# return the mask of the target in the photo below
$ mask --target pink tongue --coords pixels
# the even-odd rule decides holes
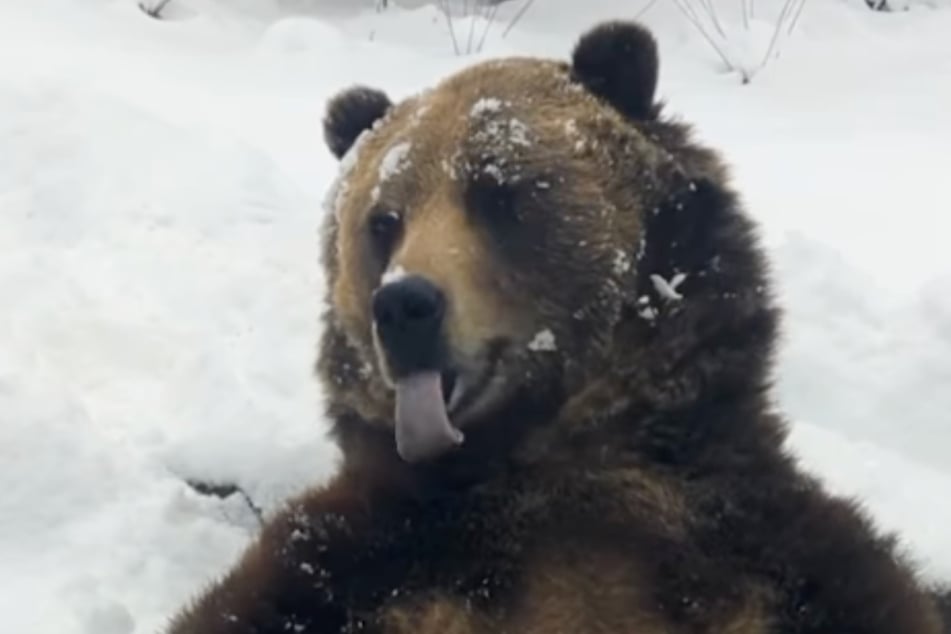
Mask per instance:
[[[417,462],[438,456],[462,442],[464,435],[450,424],[443,399],[440,372],[431,371],[418,373],[397,381],[396,389],[396,442],[399,455],[407,462]]]

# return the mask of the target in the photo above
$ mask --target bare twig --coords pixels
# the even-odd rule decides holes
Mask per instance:
[[[721,46],[708,32],[693,7],[689,4],[689,0],[674,0],[674,3],[678,8],[688,19],[707,41],[719,56],[729,70],[733,71],[740,70],[744,83],[748,83],[750,78],[747,72],[738,68],[730,59]]]
[[[476,19],[474,18],[479,14],[483,0],[476,0],[475,11],[470,11],[469,0],[466,0],[464,8],[464,15],[468,17],[470,21],[470,24],[466,48],[466,53],[471,55],[473,46]]]
[[[778,55],[782,40],[793,33],[801,16],[806,0],[785,0],[780,13],[775,23],[772,36],[762,61],[755,67],[749,68],[731,56],[726,46],[730,39],[722,28],[715,8],[717,0],[672,0],[676,6],[719,56],[729,70],[738,72],[744,84],[748,83],[770,60]],[[755,0],[739,0],[744,28],[749,33],[754,15]]]
[[[525,4],[521,8],[515,15],[509,23],[506,28],[503,32],[502,37],[504,38],[523,16],[532,5],[534,2],[534,0],[526,0]]]
[[[695,7],[691,4],[692,0],[675,0],[675,2],[678,6],[682,5],[682,9],[685,13],[686,17],[688,17],[695,26],[700,26],[702,22],[701,18]]]
[[[494,4],[489,7],[486,19],[486,24],[478,45],[478,50],[480,53],[483,49],[490,29],[494,23],[498,9],[499,4]]]
[[[798,6],[796,10],[795,15],[790,24],[787,34],[790,36],[796,27],[803,10],[804,5],[806,4],[806,0],[800,0]]]
[[[709,16],[714,27],[722,38],[726,39],[726,35],[713,4],[713,0],[701,0],[701,4]]]
[[[500,3],[492,0],[475,0],[471,3],[467,0],[463,5],[464,15],[470,19],[468,34],[456,32],[456,16],[452,11],[452,0],[437,0],[436,4],[445,17],[455,53],[457,55],[477,53],[481,52],[484,48],[489,34],[495,24]],[[484,20],[484,26],[476,25],[479,19]],[[519,15],[523,14],[527,6],[524,6]],[[460,35],[464,35],[464,41],[460,41]],[[528,0],[526,5],[530,5],[533,0]]]
[[[759,68],[764,68],[772,56],[778,42],[785,22],[792,14],[793,5],[799,0],[787,0],[784,4],[781,12],[776,22],[773,35],[765,55]]]
[[[439,5],[445,15],[452,42],[453,43],[454,53],[458,56],[460,52],[458,40],[456,36],[453,17],[451,11],[451,0],[441,0]]]
[[[144,1],[138,4],[139,8],[145,13],[151,17],[157,19],[163,19],[161,14],[164,9],[172,0],[160,0],[150,8]]]
[[[243,488],[235,484],[223,484],[199,481],[186,478],[185,483],[198,493],[223,499],[229,497],[234,494],[238,494],[244,501],[257,520],[259,525],[263,525],[263,518],[264,514],[262,509],[258,507]]]
[[[648,11],[656,4],[657,0],[650,0],[634,15],[635,19],[638,19],[644,15]]]

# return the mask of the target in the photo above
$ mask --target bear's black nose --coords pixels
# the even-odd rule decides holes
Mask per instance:
[[[446,308],[445,296],[438,287],[423,277],[414,275],[384,285],[375,292],[372,299],[372,309],[378,335],[394,371],[400,376],[422,370],[434,370],[439,369],[441,358],[442,324]]]

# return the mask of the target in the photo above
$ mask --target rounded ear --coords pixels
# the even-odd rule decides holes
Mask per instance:
[[[372,127],[374,123],[385,115],[392,105],[387,95],[379,90],[361,86],[354,86],[339,93],[328,102],[323,122],[324,140],[330,150],[337,159],[341,159],[351,147],[362,132]]]
[[[572,76],[593,93],[602,98],[623,114],[634,119],[648,119],[654,116],[654,98],[658,77],[658,53],[655,39],[646,28],[633,22],[613,21],[597,25],[582,35],[574,49],[572,59]]]

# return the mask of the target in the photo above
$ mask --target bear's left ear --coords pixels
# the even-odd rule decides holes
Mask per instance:
[[[350,149],[362,132],[372,127],[374,123],[385,115],[392,105],[388,96],[379,90],[361,86],[356,86],[345,90],[334,97],[328,102],[323,122],[324,140],[331,151],[338,160]]]
[[[658,78],[658,53],[655,39],[645,27],[632,22],[613,21],[600,24],[582,35],[575,47],[572,58],[572,73],[574,78],[585,86],[593,93],[604,99],[623,114],[634,119],[647,119],[653,116],[654,96]]]

